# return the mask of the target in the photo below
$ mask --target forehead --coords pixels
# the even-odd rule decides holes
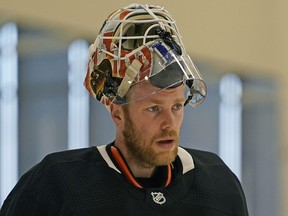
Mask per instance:
[[[144,81],[146,82],[142,82],[138,83],[131,88],[128,93],[128,97],[130,101],[149,101],[155,99],[160,100],[158,99],[166,100],[170,100],[168,99],[175,100],[184,100],[184,85],[180,85],[180,86],[174,88],[164,89],[161,90],[160,88],[154,86],[149,82]]]

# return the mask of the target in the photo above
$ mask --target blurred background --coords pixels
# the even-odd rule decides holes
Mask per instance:
[[[204,104],[196,108],[186,107],[182,131],[181,144],[187,147],[212,151],[220,155],[242,182],[251,216],[288,216],[288,158],[286,154],[288,150],[288,134],[286,130],[288,119],[288,75],[287,71],[288,65],[288,1],[280,0],[252,0],[248,1],[230,0],[201,0],[180,1],[170,0],[162,1],[140,0],[136,3],[158,4],[165,7],[176,21],[186,48],[205,79],[208,87],[208,95]],[[19,1],[13,0],[0,0],[0,7],[0,200],[1,204],[21,175],[37,163],[48,153],[87,146],[106,144],[113,141],[115,129],[108,113],[102,105],[88,95],[82,84],[86,73],[87,51],[88,47],[94,40],[103,22],[112,11],[135,2],[126,0],[119,1],[105,0],[38,1],[34,0]]]

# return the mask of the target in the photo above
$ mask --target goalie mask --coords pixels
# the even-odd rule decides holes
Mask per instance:
[[[118,10],[111,14],[104,23],[94,43],[89,47],[89,61],[86,78],[84,83],[89,92],[98,100],[108,106],[111,103],[122,104],[133,103],[126,95],[130,88],[134,85],[140,82],[149,82],[154,86],[156,86],[158,90],[148,93],[146,97],[164,89],[176,87],[180,85],[185,85],[188,87],[186,104],[188,103],[193,106],[197,106],[205,100],[206,94],[206,86],[198,70],[186,52],[175,22],[164,8],[159,6],[133,4]],[[140,101],[144,97],[135,99]]]

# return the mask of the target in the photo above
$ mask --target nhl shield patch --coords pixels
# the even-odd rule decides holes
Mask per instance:
[[[151,195],[154,202],[160,205],[164,204],[166,201],[166,199],[163,193],[159,192],[151,192]]]

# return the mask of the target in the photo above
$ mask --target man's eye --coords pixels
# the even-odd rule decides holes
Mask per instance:
[[[159,107],[157,106],[151,106],[153,107],[149,107],[148,110],[152,112],[154,112],[159,111]]]
[[[183,106],[183,105],[179,103],[180,104],[176,104],[174,107],[175,110],[178,110],[182,108]]]

